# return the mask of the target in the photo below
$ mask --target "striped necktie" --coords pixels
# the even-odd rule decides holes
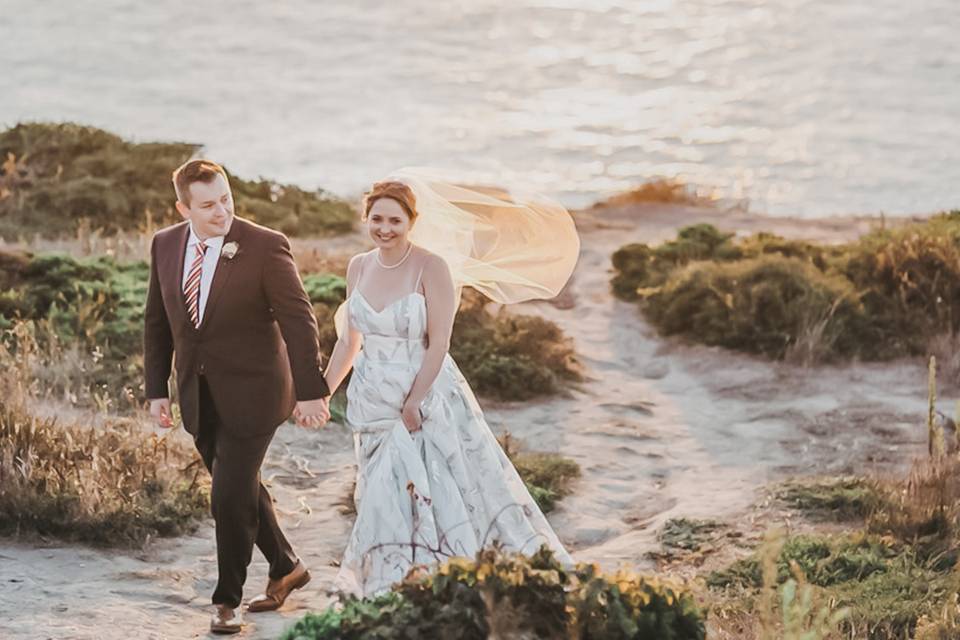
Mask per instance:
[[[196,245],[196,254],[190,268],[187,279],[184,285],[184,293],[186,300],[187,308],[190,319],[194,326],[198,328],[200,323],[199,312],[199,300],[203,261],[207,247],[204,241],[199,241]]]

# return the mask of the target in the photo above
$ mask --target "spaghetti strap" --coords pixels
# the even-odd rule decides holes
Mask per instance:
[[[366,266],[367,260],[371,252],[360,254],[360,258],[358,267],[357,278],[353,288],[358,289]]]
[[[424,271],[425,263],[421,266],[413,292],[414,293],[418,293],[420,288],[421,281],[423,272]]]

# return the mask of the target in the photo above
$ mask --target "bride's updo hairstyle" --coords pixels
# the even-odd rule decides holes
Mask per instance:
[[[394,200],[403,208],[412,223],[416,220],[417,215],[415,195],[409,186],[402,182],[396,181],[382,181],[374,184],[371,189],[364,197],[364,213],[362,219],[366,220],[372,207],[377,200],[387,198]]]

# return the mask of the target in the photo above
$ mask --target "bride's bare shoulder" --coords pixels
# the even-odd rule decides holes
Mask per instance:
[[[425,270],[430,269],[447,268],[447,264],[443,257],[420,246],[415,245],[416,250],[420,256],[420,260]]]
[[[444,258],[439,255],[423,249],[422,268],[422,277],[425,281],[430,282],[441,283],[445,285],[451,281],[451,275],[449,266]]]
[[[347,267],[346,277],[349,284],[355,284],[363,264],[366,257],[372,254],[376,249],[373,250],[356,254],[350,258]]]

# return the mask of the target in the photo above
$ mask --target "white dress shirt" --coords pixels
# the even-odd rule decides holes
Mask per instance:
[[[203,320],[205,307],[207,302],[214,274],[218,264],[222,247],[224,243],[224,236],[209,237],[205,242],[207,248],[205,252],[202,266],[198,307],[198,313],[199,323]],[[181,284],[181,292],[185,285],[193,262],[196,255],[196,246],[199,241],[199,237],[195,234],[192,224],[190,224],[190,232],[184,257],[183,280]]]

